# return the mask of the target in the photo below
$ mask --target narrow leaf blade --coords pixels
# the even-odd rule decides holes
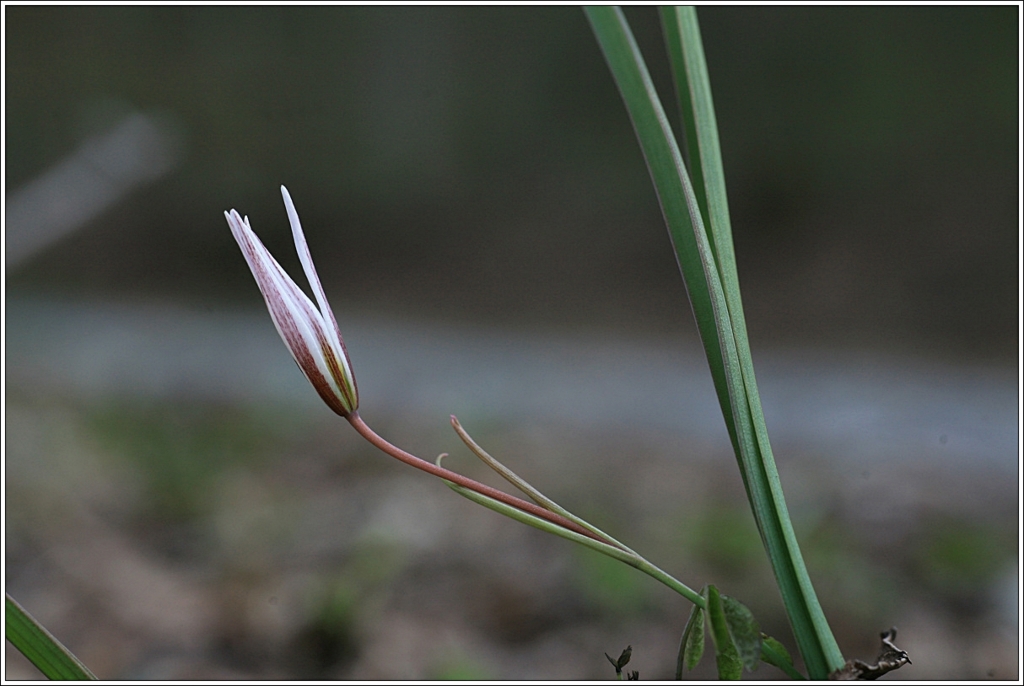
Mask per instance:
[[[620,9],[607,6],[591,6],[585,10],[631,118],[657,194],[709,363],[715,388],[723,407],[729,407],[729,391],[720,336],[720,316],[728,317],[724,295],[715,299],[714,287],[721,290],[699,207],[677,144],[638,47]],[[732,442],[736,443],[735,426],[731,411],[723,414]]]
[[[700,157],[700,148],[693,104],[691,98],[679,18],[679,14],[684,8],[672,6],[663,6],[659,8],[666,45],[673,74],[685,150],[687,167],[705,225],[709,224],[707,197]]]
[[[16,602],[6,594],[5,613],[5,637],[48,678],[52,680],[95,680],[96,678],[89,669]]]
[[[745,323],[731,230],[723,166],[711,90],[695,7],[673,7],[661,9],[665,37],[673,70],[695,187],[703,191],[699,199],[727,306],[729,333],[721,335],[723,344],[734,341],[736,358],[725,352],[722,359],[728,367],[737,364],[739,381],[736,372],[726,372],[729,388],[729,403],[719,394],[724,414],[735,416],[735,434],[731,433],[752,507],[775,573],[799,647],[812,676],[822,678],[845,663],[825,618],[806,569],[785,503],[780,480],[774,461],[756,383]]]

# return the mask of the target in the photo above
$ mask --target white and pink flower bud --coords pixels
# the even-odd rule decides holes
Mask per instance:
[[[282,185],[281,190],[300,261],[319,305],[319,310],[281,267],[250,228],[248,218],[242,218],[235,209],[225,213],[232,234],[239,245],[262,293],[275,326],[298,366],[328,406],[339,415],[347,417],[358,409],[358,391],[342,337],[312,262],[298,216],[287,189]]]

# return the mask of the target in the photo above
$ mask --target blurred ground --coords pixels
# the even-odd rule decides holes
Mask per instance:
[[[646,678],[670,678],[687,604],[634,570],[481,509],[366,446],[307,389],[264,314],[60,303],[38,299],[8,301],[6,588],[104,678],[599,679],[613,676],[603,656],[633,644],[633,666]],[[875,657],[878,632],[893,624],[915,663],[892,676],[915,679],[1017,678],[1018,501],[1013,370],[865,358],[837,352],[818,362],[765,352],[761,382],[787,496],[823,604],[847,656]],[[389,439],[425,457],[451,451],[448,466],[485,476],[446,426],[452,410],[484,446],[558,501],[616,535],[695,588],[709,581],[749,604],[766,630],[793,646],[750,515],[698,353],[671,340],[575,338],[434,327],[340,314],[361,383],[364,416]],[[9,653],[8,679],[32,673]],[[779,676],[763,665],[755,677]]]

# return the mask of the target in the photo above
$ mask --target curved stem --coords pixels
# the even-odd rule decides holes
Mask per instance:
[[[648,561],[635,552],[617,543],[613,544],[598,538],[594,535],[585,536],[560,526],[553,526],[549,521],[540,519],[532,515],[455,484],[449,483],[450,487],[464,497],[513,519],[572,541],[623,562],[650,576],[678,593],[703,609],[707,605],[703,596]],[[581,520],[583,526],[588,525]]]
[[[585,528],[558,514],[549,511],[533,503],[521,499],[434,464],[405,451],[382,438],[369,427],[355,411],[345,417],[356,431],[369,442],[383,452],[407,464],[430,474],[449,481],[550,522],[556,525],[600,542],[611,544]]]
[[[635,561],[623,560],[628,564],[663,584],[702,609],[705,609],[706,602],[702,596],[682,582],[645,559],[636,554]]]
[[[550,499],[493,457],[474,441],[461,425],[455,415],[451,415],[451,423],[453,428],[467,447],[487,465],[546,510],[562,516],[592,532],[596,540],[600,540],[635,556],[635,552],[620,542],[591,524],[573,514]]]

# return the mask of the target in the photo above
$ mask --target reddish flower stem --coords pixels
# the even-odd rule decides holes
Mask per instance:
[[[393,445],[374,432],[361,418],[356,410],[345,417],[356,431],[368,441],[383,452],[411,466],[486,496],[575,532],[605,543],[612,544],[592,532],[560,515],[547,510],[534,503],[526,501],[415,456]]]

